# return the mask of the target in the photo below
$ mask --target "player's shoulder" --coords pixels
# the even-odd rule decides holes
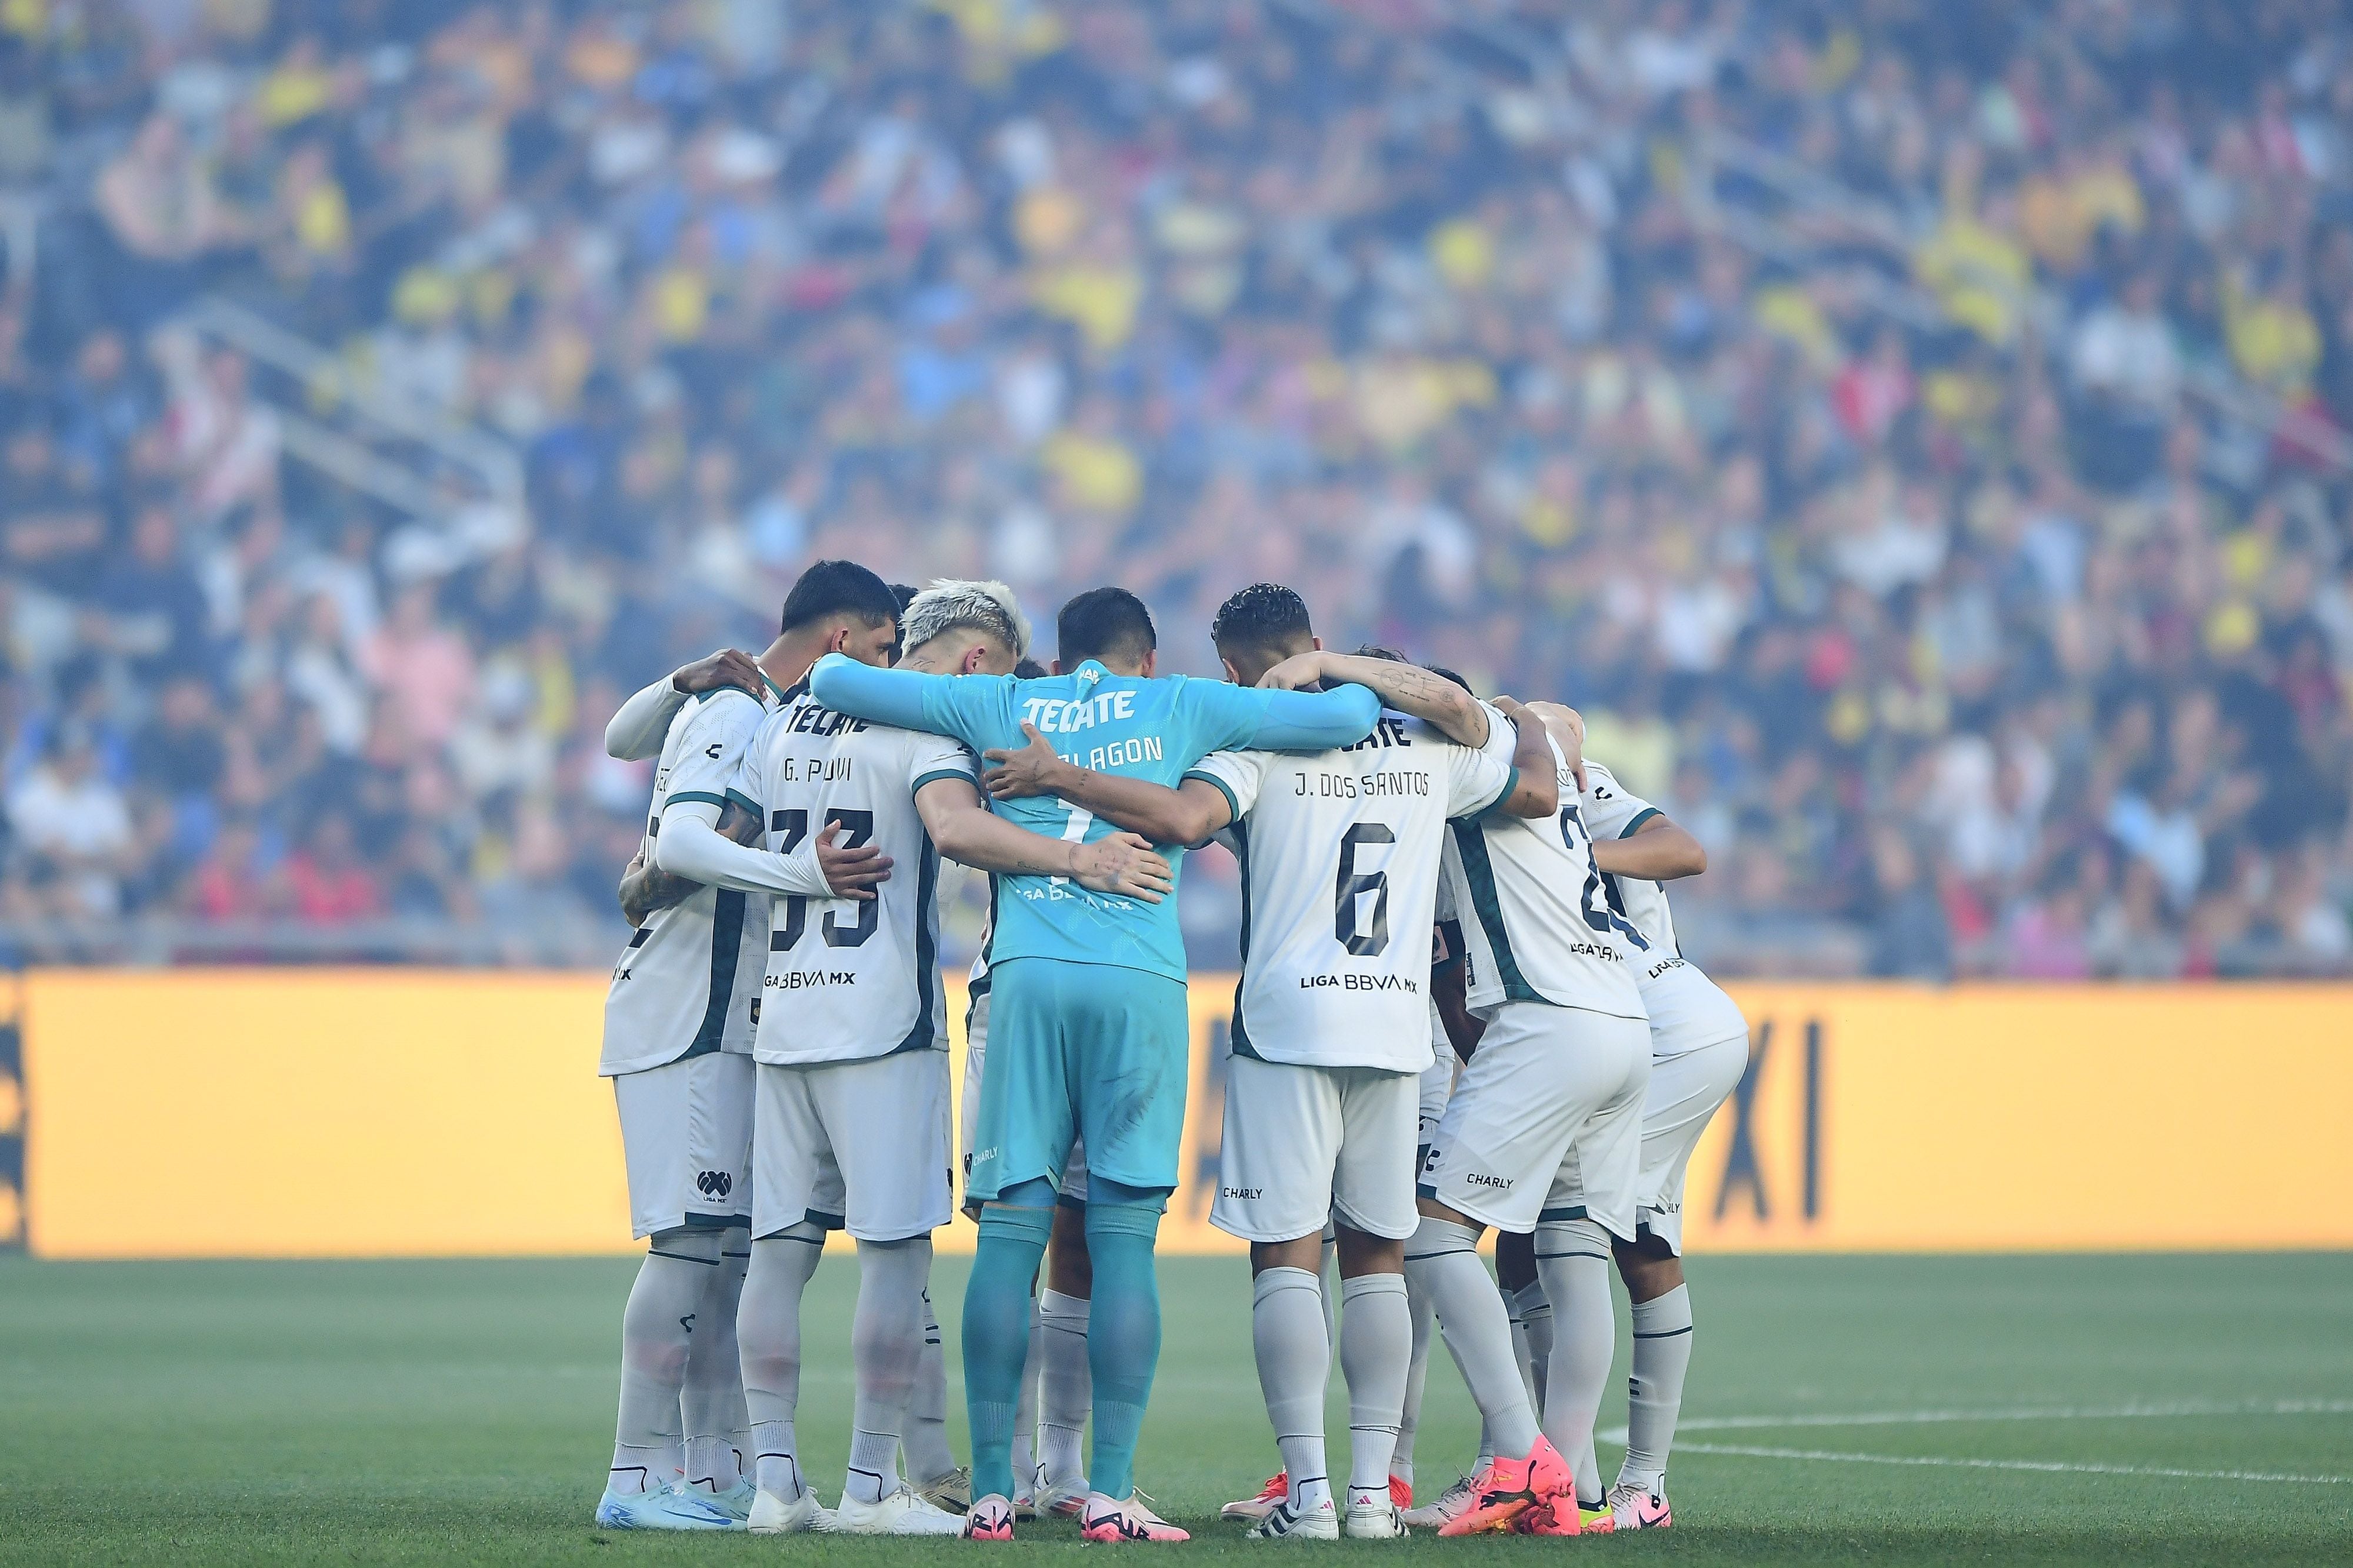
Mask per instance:
[[[1627,793],[1608,767],[1588,756],[1581,760],[1588,784],[1586,793],[1597,800],[1605,801],[1622,797]]]

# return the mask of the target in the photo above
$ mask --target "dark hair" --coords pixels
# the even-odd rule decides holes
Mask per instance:
[[[779,630],[787,633],[838,614],[850,613],[870,624],[896,623],[899,605],[891,587],[868,568],[848,560],[818,560],[798,577],[784,602]]]
[[[1312,643],[1314,634],[1307,606],[1297,592],[1279,584],[1260,582],[1233,594],[1220,606],[1210,626],[1213,642],[1220,650],[1236,649],[1263,651],[1287,650],[1301,643]]]
[[[887,585],[897,603],[898,612],[902,617],[907,607],[919,592],[916,588],[907,584],[892,583]]]
[[[1046,678],[1049,672],[1045,667],[1033,658],[1024,657],[1017,663],[1013,674],[1017,679],[1034,679]]]
[[[1106,586],[1079,594],[1062,606],[1057,617],[1058,656],[1066,670],[1088,659],[1135,661],[1156,647],[1156,635],[1149,611],[1139,597],[1124,588]]]

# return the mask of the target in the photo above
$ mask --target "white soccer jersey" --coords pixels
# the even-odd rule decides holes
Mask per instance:
[[[913,1049],[946,1049],[948,1037],[938,952],[938,857],[914,804],[915,792],[939,779],[977,780],[972,753],[952,739],[872,723],[827,710],[797,687],[764,724],[749,749],[732,793],[762,817],[766,848],[787,855],[828,824],[839,823],[839,847],[878,845],[895,865],[873,900],[839,900],[782,896],[774,899],[755,1058],[765,1064],[794,1065],[857,1060]]]
[[[702,887],[679,904],[656,911],[635,931],[614,970],[608,988],[600,1075],[630,1074],[710,1050],[750,1051],[768,920],[768,895]],[[673,717],[659,762],[641,852],[650,863],[664,809],[670,803],[724,804],[724,792],[770,704],[729,687],[701,695]]]
[[[1212,783],[1228,795],[1243,880],[1242,976],[1231,1028],[1234,1052],[1270,1062],[1419,1073],[1431,1063],[1426,1013],[1440,859],[1449,818],[1474,816],[1499,803],[1514,787],[1512,725],[1491,709],[1487,750],[1465,748],[1419,720],[1385,712],[1366,740],[1350,747],[1308,754],[1251,751],[1213,753],[1185,775]]]
[[[1527,819],[1493,814],[1452,825],[1444,863],[1461,920],[1468,963],[1467,1003],[1473,1011],[1491,1018],[1506,1002],[1522,1001],[1583,1009],[1638,1020],[1646,1016],[1630,961],[1649,952],[1648,941],[1609,905],[1577,799],[1575,779],[1554,746],[1562,808],[1553,818]]]
[[[1586,824],[1593,838],[1603,840],[1629,837],[1651,817],[1661,815],[1656,806],[1626,790],[1605,765],[1586,760],[1588,787],[1578,798]],[[1658,882],[1605,873],[1601,880],[1608,903],[1648,940],[1652,949],[1663,955],[1680,955],[1671,912],[1663,888]]]

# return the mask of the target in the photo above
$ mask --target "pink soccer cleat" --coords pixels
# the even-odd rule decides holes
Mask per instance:
[[[1081,1515],[1081,1538],[1091,1542],[1184,1542],[1189,1540],[1188,1532],[1162,1520],[1147,1507],[1139,1493],[1118,1502],[1099,1493],[1090,1496]]]
[[[1220,1510],[1220,1518],[1255,1523],[1264,1519],[1273,1509],[1286,1500],[1288,1494],[1287,1471],[1280,1469],[1266,1480],[1260,1491],[1251,1497],[1226,1503]]]
[[[1014,1539],[1014,1511],[1012,1503],[1001,1494],[990,1494],[975,1500],[966,1514],[964,1534],[967,1540],[1009,1542]]]
[[[1573,1489],[1573,1471],[1550,1443],[1540,1436],[1526,1457],[1515,1459],[1493,1455],[1472,1479],[1472,1492],[1467,1507],[1440,1528],[1439,1534],[1449,1537],[1505,1531],[1522,1511]]]

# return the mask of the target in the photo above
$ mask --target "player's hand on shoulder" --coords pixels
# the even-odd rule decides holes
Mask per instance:
[[[1174,888],[1173,869],[1142,836],[1122,831],[1074,847],[1071,877],[1089,890],[1134,897],[1149,903],[1159,903]]]
[[[835,841],[842,828],[839,823],[828,823],[815,841],[818,867],[836,897],[861,900],[875,898],[874,889],[890,879],[893,861],[871,844],[853,848],[838,847]]]
[[[1028,743],[1019,749],[992,748],[983,752],[984,782],[991,798],[1004,800],[1060,794],[1059,774],[1064,764],[1032,723],[1024,721],[1020,727]]]
[[[1316,688],[1324,677],[1324,654],[1318,650],[1291,656],[1267,671],[1257,684],[1260,689],[1293,690]]]
[[[1577,710],[1563,704],[1543,701],[1523,706],[1514,699],[1498,696],[1493,703],[1517,725],[1532,721],[1542,724],[1566,758],[1580,794],[1588,788],[1588,782],[1582,751],[1584,722]]]
[[[677,670],[671,679],[675,689],[689,695],[733,687],[758,699],[763,692],[761,674],[753,658],[738,649],[724,648]]]

